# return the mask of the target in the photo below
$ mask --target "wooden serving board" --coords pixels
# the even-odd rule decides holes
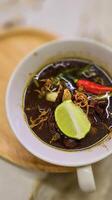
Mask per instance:
[[[21,145],[12,132],[8,124],[8,123],[5,111],[5,96],[7,84],[10,77],[18,62],[28,53],[33,49],[39,46],[44,43],[52,40],[57,39],[57,37],[51,34],[44,32],[40,30],[27,28],[15,28],[17,29],[12,29],[8,31],[1,31],[0,34],[0,155],[1,157],[6,159],[11,162],[25,168],[32,169],[38,169],[43,170],[49,172],[69,172],[74,171],[74,168],[70,168],[53,165],[43,161],[37,158],[30,153]]]

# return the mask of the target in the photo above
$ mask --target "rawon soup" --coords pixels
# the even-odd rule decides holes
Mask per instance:
[[[67,149],[76,150],[80,150],[91,146],[97,143],[107,136],[112,128],[112,80],[102,68],[90,61],[83,60],[77,59],[65,59],[46,65],[40,72],[35,74],[32,79],[27,86],[24,96],[24,112],[29,126],[33,133],[43,141],[48,144],[60,149],[69,150]]]

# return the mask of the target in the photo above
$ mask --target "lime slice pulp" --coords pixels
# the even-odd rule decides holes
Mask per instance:
[[[65,101],[59,105],[57,107],[55,111],[55,120],[59,128],[66,136],[77,139],[81,139],[84,138],[89,131],[91,127],[90,121],[88,120],[87,116],[84,112],[79,106],[74,104],[72,101],[73,100],[68,100],[66,101]]]

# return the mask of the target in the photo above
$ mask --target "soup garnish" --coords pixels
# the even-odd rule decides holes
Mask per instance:
[[[28,123],[30,127],[37,136],[42,140],[50,145],[63,149],[74,149],[80,150],[91,146],[102,140],[102,139],[108,135],[111,130],[112,126],[112,81],[110,77],[100,67],[93,63],[89,61],[76,59],[65,59],[50,64],[45,66],[40,72],[35,74],[35,75],[29,83],[27,87],[25,92],[24,105],[24,110]]]
[[[63,133],[69,137],[73,138],[80,139],[84,138],[85,136],[89,131],[91,126],[90,122],[87,117],[85,113],[83,111],[80,106],[76,104],[71,100],[64,100],[64,102],[58,105],[56,109],[55,110],[55,120],[58,126]]]

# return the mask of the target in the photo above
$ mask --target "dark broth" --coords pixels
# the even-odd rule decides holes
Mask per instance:
[[[72,79],[84,79],[96,82],[102,84],[110,86],[112,84],[111,79],[100,67],[93,63],[89,61],[74,59],[66,59],[49,64],[33,77],[26,89],[24,103],[24,110],[28,123],[30,127],[33,131],[40,139],[46,143],[59,148],[64,149],[81,149],[86,148],[96,143],[102,139],[109,133],[112,126],[112,96],[102,101],[94,107],[89,107],[88,117],[91,123],[91,128],[89,132],[84,139],[78,140],[65,136],[60,130],[57,125],[55,121],[54,114],[55,109],[62,101],[62,97],[64,89],[68,88],[72,95],[77,89],[76,85]],[[52,80],[52,84],[50,87],[50,91],[56,91],[59,89],[58,80],[59,82],[58,76],[62,77],[61,78],[61,83],[62,87],[55,102],[46,101],[45,90],[41,91],[45,84],[45,80]],[[39,109],[49,111],[48,119],[42,124],[38,124],[33,127],[31,125],[32,120],[38,119],[40,113]],[[92,94],[85,92],[88,97],[92,97]],[[40,91],[42,92],[40,96]],[[32,121],[34,122],[36,123],[36,121]]]

